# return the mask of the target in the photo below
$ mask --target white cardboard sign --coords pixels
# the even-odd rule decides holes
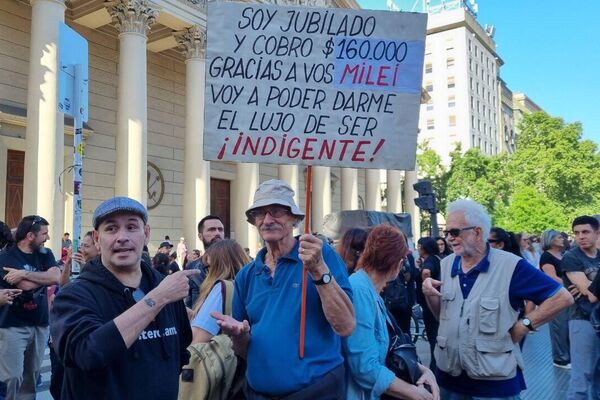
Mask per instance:
[[[209,4],[207,39],[204,144],[204,158],[208,160],[334,166],[361,168],[414,169],[427,14],[324,8],[291,7],[227,2]]]

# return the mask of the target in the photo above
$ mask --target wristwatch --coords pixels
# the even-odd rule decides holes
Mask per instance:
[[[523,326],[524,325],[531,331],[536,331],[530,319],[526,317],[522,319]]]
[[[329,284],[332,280],[333,278],[330,272],[326,272],[328,273],[324,273],[321,278],[317,280],[313,280],[313,283],[316,285],[324,285]]]

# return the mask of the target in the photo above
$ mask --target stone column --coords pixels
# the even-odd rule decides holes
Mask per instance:
[[[358,209],[358,175],[356,169],[346,168],[341,168],[341,210],[354,210]]]
[[[387,170],[387,212],[400,213],[402,212],[402,171],[392,170]]]
[[[279,179],[287,182],[291,186],[295,193],[294,199],[297,205],[299,205],[299,188],[298,165],[278,165],[278,175]]]
[[[46,244],[56,256],[60,256],[61,240],[64,229],[64,201],[58,182],[59,177],[64,168],[64,114],[57,112],[59,23],[64,21],[65,4],[63,0],[31,0],[32,9],[28,79],[25,163],[28,167],[24,177],[24,186],[23,215],[37,214],[48,220],[50,239]]]
[[[259,164],[253,163],[236,163],[236,176],[234,185],[231,217],[232,225],[232,230],[235,235],[234,239],[243,247],[249,247],[251,254],[255,254],[259,246],[259,236],[255,227],[246,221],[245,211],[252,203],[255,192],[259,184]]]
[[[412,185],[418,181],[417,171],[405,171],[404,189],[405,207],[405,212],[411,214],[412,220],[413,239],[415,242],[421,237],[420,222],[420,212],[419,208],[415,206],[414,200],[417,194]]]
[[[381,184],[380,171],[376,169],[367,169],[366,172],[366,193],[365,206],[366,210],[375,211],[381,211]]]
[[[316,166],[312,168],[312,182],[311,231],[322,232],[324,216],[331,213],[331,190],[330,167]]]
[[[146,49],[147,35],[158,14],[158,9],[152,8],[148,0],[117,0],[107,4],[107,9],[120,32],[119,36],[118,105],[118,124],[116,146],[117,153],[115,171],[115,194],[132,197],[145,205],[147,200],[147,60]]]
[[[184,162],[184,186],[183,229],[185,237],[192,248],[201,248],[202,244],[197,235],[197,224],[202,218],[210,213],[210,162],[203,160],[204,95],[205,87],[205,66],[206,32],[204,28],[195,26],[176,34],[176,40],[186,55],[186,120]]]
[[[299,184],[298,167],[297,165],[278,165],[278,178],[289,183],[292,188],[295,192],[294,199],[297,205],[302,209],[304,208],[304,205],[300,204]],[[294,235],[299,235],[304,232],[303,229],[304,220],[294,231]]]

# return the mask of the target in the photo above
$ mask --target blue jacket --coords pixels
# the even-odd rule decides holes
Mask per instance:
[[[353,301],[357,325],[352,335],[344,339],[344,348],[349,375],[347,391],[347,399],[360,400],[376,400],[387,390],[395,377],[394,373],[385,366],[385,360],[389,344],[389,335],[387,331],[385,305],[382,298],[376,292],[371,280],[364,270],[360,269],[349,278],[353,293]]]

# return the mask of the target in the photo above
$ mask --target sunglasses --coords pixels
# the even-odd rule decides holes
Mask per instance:
[[[43,222],[43,218],[39,216],[34,216],[34,217],[30,226],[27,232],[30,233],[35,225],[40,223]]]
[[[288,208],[283,206],[272,206],[270,207],[263,207],[252,210],[249,212],[249,216],[254,219],[261,219],[265,218],[266,214],[270,214],[274,218],[279,218],[283,216],[288,214],[289,212]]]
[[[494,239],[488,239],[488,241],[487,239],[488,243],[500,243],[501,241],[502,240]]]
[[[477,227],[475,226],[470,226],[472,227],[458,228],[453,228],[448,230],[444,230],[443,233],[445,237],[448,237],[450,235],[454,237],[458,237],[463,231],[474,229]]]

